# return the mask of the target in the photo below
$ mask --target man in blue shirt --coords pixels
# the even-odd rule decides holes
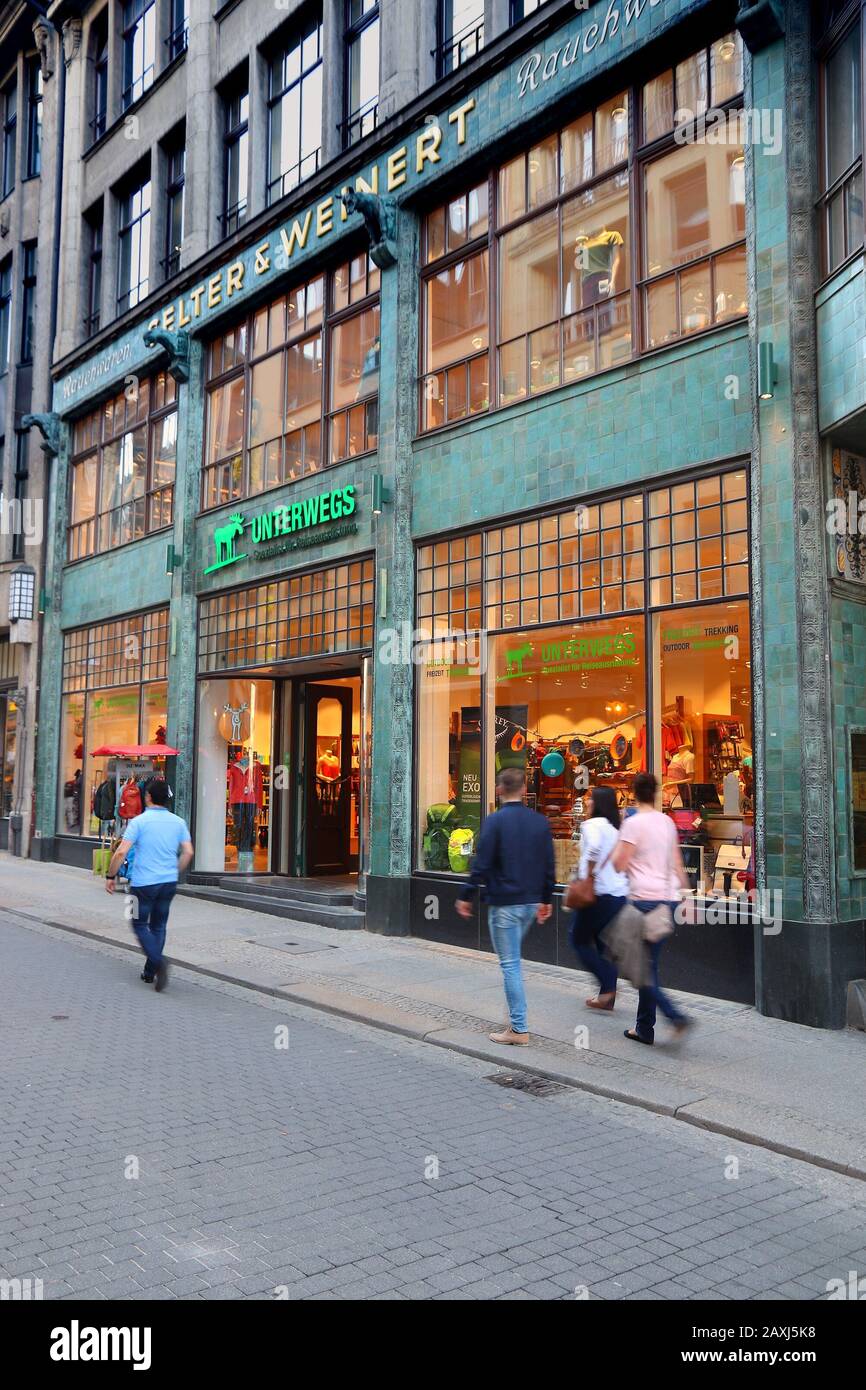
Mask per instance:
[[[458,913],[468,920],[473,910],[471,901],[477,888],[486,888],[490,935],[501,965],[510,1018],[509,1027],[489,1035],[492,1041],[507,1045],[528,1044],[527,1012],[521,960],[521,942],[535,920],[542,924],[550,920],[555,882],[555,857],[548,819],[524,805],[525,773],[519,768],[505,768],[496,779],[501,809],[484,820],[466,887],[456,905]]]
[[[167,922],[179,875],[191,862],[194,851],[189,830],[185,822],[167,809],[169,790],[165,780],[154,778],[148,783],[145,795],[145,811],[128,823],[122,840],[110,861],[105,889],[111,894],[115,891],[118,868],[134,849],[129,886],[136,906],[132,924],[146,958],[141,978],[161,992],[168,982],[168,967],[163,958]]]

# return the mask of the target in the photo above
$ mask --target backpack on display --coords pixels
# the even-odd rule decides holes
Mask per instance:
[[[450,836],[458,821],[457,807],[449,803],[435,803],[428,808],[426,815],[426,829],[423,839],[423,848],[425,868],[436,871],[446,871],[450,868],[449,855],[449,842]]]
[[[468,873],[474,846],[475,834],[473,830],[466,828],[457,828],[452,831],[448,844],[448,851],[449,865],[452,871],[458,873]]]
[[[142,813],[142,797],[141,792],[136,782],[131,779],[123,786],[118,807],[118,813],[121,820],[128,821],[136,817]]]
[[[115,786],[111,780],[106,779],[98,787],[94,795],[93,812],[98,821],[102,822],[114,819],[115,815]]]

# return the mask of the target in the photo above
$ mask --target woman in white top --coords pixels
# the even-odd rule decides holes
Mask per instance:
[[[595,975],[599,983],[599,994],[585,1001],[588,1008],[607,1011],[614,1009],[618,972],[606,954],[599,936],[626,903],[629,884],[625,875],[612,869],[612,854],[618,843],[620,819],[615,793],[610,787],[595,787],[591,794],[590,816],[581,827],[580,862],[572,874],[572,879],[586,879],[593,873],[596,899],[590,907],[576,910],[570,931],[571,943],[584,967]]]

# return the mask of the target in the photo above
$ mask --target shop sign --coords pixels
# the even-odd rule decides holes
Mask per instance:
[[[621,48],[629,36],[630,26],[640,19],[644,11],[652,11],[668,0],[609,0],[603,20],[601,16],[603,7],[603,3],[594,7],[592,13],[598,20],[588,24],[582,23],[566,42],[548,50],[534,52],[524,59],[517,69],[516,78],[519,99],[551,80],[574,64],[581,56],[585,57],[607,45],[608,41],[617,37]],[[575,7],[587,11],[587,4],[584,0]]]
[[[610,634],[599,634],[589,637],[577,637],[561,641],[551,641],[541,644],[539,666],[530,665],[536,646],[531,642],[505,652],[505,671],[500,680],[520,679],[530,674],[557,675],[573,671],[610,669],[639,666],[634,633],[629,632]]]
[[[347,485],[289,504],[283,504],[267,512],[248,518],[241,513],[235,513],[213,530],[214,562],[203,571],[207,574],[225,568],[249,557],[262,560],[309,546],[323,544],[357,532],[357,523],[348,520],[356,510],[355,485]],[[239,547],[249,543],[256,549],[239,553]]]
[[[739,626],[738,621],[724,624],[705,626],[695,625],[683,628],[662,630],[662,653],[688,652],[723,648],[736,654]]]

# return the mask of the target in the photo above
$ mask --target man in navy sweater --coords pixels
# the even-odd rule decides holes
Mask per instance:
[[[546,923],[551,916],[555,874],[553,842],[547,818],[524,805],[525,775],[520,768],[506,768],[496,779],[501,809],[484,820],[467,883],[456,905],[459,915],[470,919],[475,889],[486,889],[490,935],[501,965],[510,1020],[505,1030],[489,1034],[492,1041],[507,1045],[526,1045],[529,1039],[521,957],[522,941],[533,922]]]

